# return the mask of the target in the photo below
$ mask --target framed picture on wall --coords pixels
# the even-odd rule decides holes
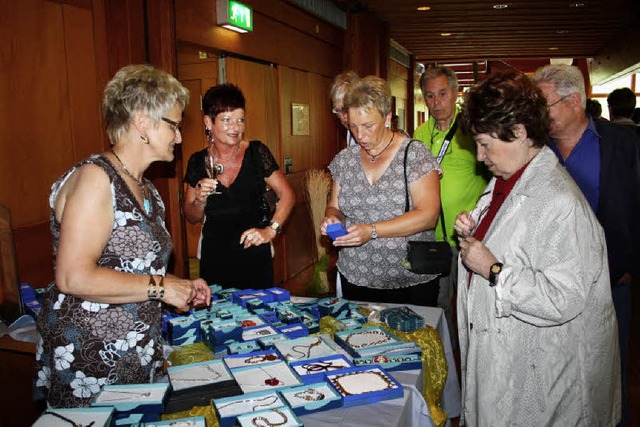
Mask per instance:
[[[309,105],[307,104],[292,103],[292,135],[297,136],[302,136],[309,135]]]

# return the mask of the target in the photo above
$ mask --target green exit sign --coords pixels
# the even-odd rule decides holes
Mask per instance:
[[[217,23],[222,26],[228,29],[242,33],[245,33],[253,30],[253,15],[252,8],[248,6],[233,0],[217,0]]]

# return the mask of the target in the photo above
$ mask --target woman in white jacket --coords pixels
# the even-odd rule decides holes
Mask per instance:
[[[477,156],[495,176],[472,213],[460,212],[454,225],[461,242],[457,306],[462,368],[462,424],[477,426],[614,426],[620,418],[620,378],[616,320],[610,292],[606,247],[602,229],[582,193],[546,144],[549,125],[546,100],[528,77],[520,73],[509,72],[495,75],[473,88],[466,96],[461,118],[463,127],[474,136],[478,149]]]

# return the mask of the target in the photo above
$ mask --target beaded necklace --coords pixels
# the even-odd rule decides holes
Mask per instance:
[[[74,421],[62,415],[55,412],[50,411],[46,411],[41,415],[50,415],[55,417],[68,423],[73,427],[90,427],[94,425],[96,421],[93,421],[90,423],[86,425],[81,424]]]
[[[143,195],[143,201],[144,209],[147,215],[151,213],[151,204],[148,198],[148,191],[146,186],[143,181],[139,180],[132,174],[119,157],[113,149],[111,151],[119,163],[126,175],[127,175],[131,178],[137,183],[141,190]]]

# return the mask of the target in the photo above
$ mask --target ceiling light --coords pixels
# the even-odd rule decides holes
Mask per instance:
[[[419,11],[427,11],[431,9],[429,6],[421,6],[416,9]]]
[[[550,47],[547,49],[552,50],[557,50],[560,48],[556,47]]]
[[[564,30],[557,30],[556,33],[559,34],[568,34],[570,31],[566,29],[562,29]]]
[[[505,9],[509,7],[509,4],[494,4],[493,7],[495,9]]]
[[[441,33],[440,35],[444,37],[447,37],[452,35],[452,33]]]
[[[568,5],[571,7],[577,8],[582,7],[585,5],[583,2],[575,1],[573,2],[572,2]]]

